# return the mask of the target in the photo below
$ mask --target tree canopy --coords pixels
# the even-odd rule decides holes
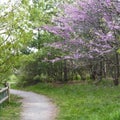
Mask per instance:
[[[7,74],[11,72],[14,67],[15,73],[19,76],[23,76],[20,78],[31,82],[35,81],[54,80],[64,81],[76,79],[80,79],[85,80],[87,76],[90,79],[97,79],[102,80],[103,77],[107,76],[111,76],[115,82],[116,86],[118,84],[119,74],[119,62],[120,40],[120,1],[118,0],[115,1],[109,0],[102,1],[98,0],[65,0],[41,0],[43,1],[35,0],[29,0],[14,1],[10,0],[12,1],[1,3],[0,6],[0,22],[1,20],[0,29],[0,53],[0,71],[1,77],[4,76],[6,77],[5,73]]]
[[[14,66],[17,60],[20,53],[21,48],[25,47],[26,45],[30,40],[32,36],[32,24],[29,19],[29,17],[30,15],[28,10],[29,6],[24,5],[22,2],[18,1],[12,2],[14,1],[9,1],[9,2],[2,4],[0,4],[0,69],[1,81],[3,76],[3,79],[5,75],[5,78],[8,73],[9,75],[9,73]]]

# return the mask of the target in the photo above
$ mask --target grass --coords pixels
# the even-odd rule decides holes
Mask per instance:
[[[43,94],[48,96],[51,97],[58,107],[59,109],[59,113],[57,119],[58,120],[120,120],[120,86],[116,87],[105,86],[101,85],[100,86],[90,85],[70,85],[56,86],[45,84],[38,84],[34,86],[32,86],[27,88],[27,90],[33,91],[37,93]]]
[[[10,103],[6,103],[8,102],[2,104],[0,107],[0,120],[20,120],[20,116],[21,106],[21,102],[18,101],[21,99],[21,98],[17,96],[13,95],[11,95],[11,98]]]

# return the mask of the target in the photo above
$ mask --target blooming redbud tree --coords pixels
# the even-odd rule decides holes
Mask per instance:
[[[119,36],[120,30],[120,1],[118,0],[103,0],[105,1],[99,0],[85,0],[83,1],[77,0],[71,4],[67,4],[67,3],[59,7],[61,9],[60,13],[55,16],[52,21],[53,21],[53,25],[51,26],[49,25],[44,27],[46,30],[59,36],[64,40],[61,42],[57,42],[52,45],[55,47],[61,49],[66,52],[66,51],[69,52],[69,56],[64,56],[64,59],[77,59],[81,58],[94,59],[104,57],[104,56],[114,52],[116,54],[120,47],[120,34]],[[118,71],[118,69],[116,66],[116,71]],[[118,59],[117,61],[116,61],[118,64]],[[118,74],[117,77],[118,79]]]

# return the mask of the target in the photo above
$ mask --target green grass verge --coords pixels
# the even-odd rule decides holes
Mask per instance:
[[[11,95],[11,98],[10,103],[7,103],[7,102],[1,105],[0,106],[0,120],[20,120],[20,116],[21,106],[21,102],[18,101],[21,99],[21,98],[17,96],[13,95]]]
[[[33,91],[37,93],[43,94],[48,96],[51,97],[58,107],[59,108],[59,112],[57,120],[120,120],[120,86],[116,87],[103,86],[87,85],[67,85],[56,87],[51,85],[45,84],[38,84],[34,86],[32,86],[27,88],[27,90]]]

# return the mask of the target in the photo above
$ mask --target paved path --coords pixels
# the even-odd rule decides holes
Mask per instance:
[[[51,99],[49,99],[43,95],[40,95],[32,92],[28,92],[17,90],[10,90],[11,93],[22,97],[23,99],[22,98],[23,107],[22,105],[23,109],[23,110],[21,114],[21,120],[55,120],[56,115],[56,111],[57,111],[55,104],[54,106],[53,103],[49,100]]]

